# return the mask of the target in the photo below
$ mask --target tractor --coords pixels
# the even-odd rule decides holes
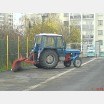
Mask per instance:
[[[12,65],[12,69],[10,69],[14,72],[19,71],[21,68],[21,62],[24,61],[24,62],[32,64],[39,68],[52,69],[54,69],[57,65],[59,61],[63,62],[64,66],[66,67],[70,67],[72,63],[76,67],[80,67],[82,63],[82,61],[80,57],[79,58],[80,54],[80,50],[74,49],[66,48],[66,44],[62,35],[56,34],[52,34],[43,33],[35,35],[35,42],[33,47],[28,58],[26,58],[21,55],[20,58],[19,58],[15,60],[14,61]]]

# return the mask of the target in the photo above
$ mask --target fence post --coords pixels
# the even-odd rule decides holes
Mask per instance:
[[[7,55],[6,56],[6,63],[7,65],[6,66],[8,71],[8,43],[9,45],[8,40],[8,34],[7,36],[7,40],[6,45],[7,43],[6,47],[7,45],[6,49],[7,47],[6,52]]]
[[[28,44],[28,38],[27,36],[27,40],[26,44],[27,42],[26,47],[27,52],[26,53],[26,57],[28,57],[28,49],[29,45]]]
[[[20,36],[18,34],[18,59],[20,56]]]

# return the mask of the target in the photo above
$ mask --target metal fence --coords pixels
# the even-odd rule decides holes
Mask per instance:
[[[80,44],[82,43],[71,43],[67,44],[67,48],[70,48],[73,49],[71,48],[75,49],[79,49],[81,52],[81,57],[104,57],[104,51],[102,51],[102,48],[99,42],[95,42],[95,46],[84,43]]]
[[[19,58],[20,54],[21,54],[26,57],[28,57],[29,51],[29,49],[30,51],[32,47],[34,42],[33,40],[29,40],[28,37],[19,36],[14,39],[9,39],[9,38],[8,34],[4,39],[0,39],[0,71],[5,70],[11,69],[11,65],[14,59],[15,60],[17,58]]]

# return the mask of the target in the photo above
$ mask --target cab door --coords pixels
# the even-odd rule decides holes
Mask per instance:
[[[57,51],[60,59],[63,60],[64,60],[65,56],[65,50],[64,46],[63,37],[59,36],[58,35],[56,42]]]

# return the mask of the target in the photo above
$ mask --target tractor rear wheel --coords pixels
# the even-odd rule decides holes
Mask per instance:
[[[82,62],[81,58],[79,57],[77,58],[76,58],[73,64],[74,66],[79,68],[81,66]]]
[[[59,60],[58,57],[57,53],[53,50],[46,50],[42,52],[40,56],[39,61],[40,65],[44,68],[49,69],[55,68],[57,65]]]
[[[70,67],[71,65],[71,61],[64,61],[64,66],[66,67]]]

